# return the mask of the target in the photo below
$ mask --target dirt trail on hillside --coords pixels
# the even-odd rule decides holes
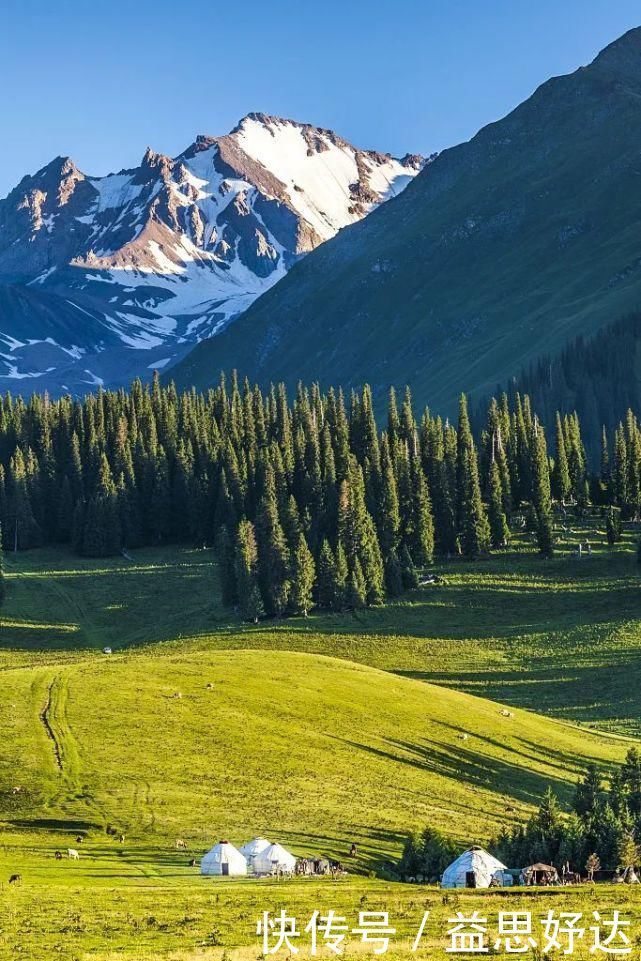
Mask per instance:
[[[50,720],[52,708],[52,692],[56,679],[55,677],[48,686],[46,702],[40,714],[40,717],[48,737],[52,742],[54,754],[57,766],[61,773],[63,770],[62,756],[60,746]]]

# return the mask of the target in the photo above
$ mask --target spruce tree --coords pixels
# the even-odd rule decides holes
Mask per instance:
[[[6,498],[7,504],[5,522],[7,541],[12,544],[14,550],[21,550],[41,545],[42,539],[42,533],[33,512],[27,466],[27,459],[19,446],[9,461],[6,485]]]
[[[3,544],[2,539],[2,529],[0,525],[0,607],[5,599],[6,590],[6,586],[4,570]]]
[[[257,583],[252,583],[249,595],[241,606],[241,610],[246,620],[256,623],[264,616],[264,607],[260,590]]]
[[[615,433],[615,438],[612,473],[612,494],[613,502],[624,511],[628,510],[629,496],[628,456],[625,435],[622,425],[619,425]]]
[[[389,391],[387,433],[391,450],[394,451],[396,443],[400,433],[400,422],[397,405],[395,388],[391,387]]]
[[[382,558],[373,520],[366,507],[363,471],[354,457],[350,465],[348,477],[341,486],[339,497],[338,520],[338,535],[344,549],[350,574],[354,574],[357,560],[360,574],[365,580],[365,596],[369,604],[377,604],[384,598],[384,574]]]
[[[385,584],[388,597],[396,597],[402,594],[404,589],[402,572],[400,562],[396,550],[392,548],[387,557],[385,563]]]
[[[488,519],[490,528],[491,546],[496,549],[505,548],[509,539],[509,529],[503,506],[503,490],[497,461],[493,459],[490,466],[489,487]]]
[[[611,546],[620,541],[622,536],[622,532],[621,513],[620,509],[611,505],[607,508],[606,515],[606,539]]]
[[[412,590],[419,586],[419,581],[418,574],[411,555],[405,544],[401,549],[400,560],[401,575],[403,586],[405,590]]]
[[[328,541],[324,539],[318,559],[316,593],[318,606],[325,609],[336,610],[340,608],[339,599],[337,593],[337,576],[336,559]]]
[[[594,816],[597,812],[601,804],[603,791],[602,788],[601,778],[596,764],[590,763],[587,768],[585,776],[577,785],[572,805],[575,812],[581,817]]]
[[[254,525],[249,521],[243,518],[238,525],[235,550],[235,578],[240,612],[243,619],[256,622],[264,615],[264,607],[258,584],[257,575],[258,553]]]
[[[121,533],[120,516],[117,491],[106,456],[102,454],[100,461],[100,468],[93,495],[87,503],[84,511],[81,550],[84,555],[90,557],[103,557],[118,553],[121,548]]]
[[[342,543],[339,539],[336,550],[335,558],[336,562],[335,571],[335,584],[334,588],[335,606],[335,610],[343,610],[346,604],[347,596],[347,586],[349,571],[345,551]]]
[[[378,511],[377,524],[380,544],[384,557],[397,547],[400,526],[399,505],[396,481],[386,436],[381,445],[381,491],[378,500]]]
[[[469,482],[469,472],[471,468],[471,451],[475,455],[473,439],[469,419],[467,397],[461,393],[459,400],[458,424],[456,442],[456,483],[457,505],[457,522],[460,530],[465,526],[464,516],[465,508],[464,504],[468,495],[467,487]]]
[[[604,490],[608,489],[611,478],[611,468],[607,428],[603,425],[601,433],[600,469],[600,479]]]
[[[412,514],[411,534],[407,541],[407,545],[416,563],[423,565],[431,563],[433,559],[434,549],[434,526],[431,501],[427,483],[418,458],[412,458],[410,474],[412,484],[411,510]]]
[[[487,552],[490,547],[490,532],[488,520],[481,496],[476,453],[472,445],[466,447],[460,464],[461,489],[460,508],[461,539],[463,552],[467,557],[474,558]]]
[[[290,575],[291,557],[279,516],[273,474],[271,469],[266,476],[265,492],[261,500],[256,522],[259,563],[259,582],[264,603],[268,614],[272,616],[282,616],[287,608],[291,586]],[[283,412],[282,416],[288,425],[290,419]],[[281,404],[279,408],[280,413],[285,410]]]
[[[552,482],[554,494],[558,501],[564,503],[570,493],[571,485],[564,435],[560,414],[557,411],[556,420],[556,444],[554,470],[552,477]]]
[[[355,610],[365,606],[367,599],[367,589],[364,574],[359,559],[356,557],[349,572],[346,590],[346,604],[349,609]]]
[[[291,597],[292,610],[303,614],[306,618],[312,605],[313,591],[315,580],[315,566],[313,557],[308,547],[302,531],[298,538],[298,542],[292,556]]]
[[[554,548],[553,521],[551,499],[549,469],[545,436],[542,428],[536,419],[532,426],[531,438],[529,448],[531,452],[531,459],[530,474],[532,478],[532,502],[536,515],[537,528],[536,533],[538,547],[542,556],[547,557],[552,555]]]

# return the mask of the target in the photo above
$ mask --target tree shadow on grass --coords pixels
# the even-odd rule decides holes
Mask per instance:
[[[81,832],[87,832],[97,830],[102,830],[103,825],[95,822],[80,819],[64,818],[49,818],[36,817],[30,818],[9,819],[5,822],[15,828],[24,829],[36,832],[41,831],[45,832],[70,833],[77,834]]]
[[[538,803],[549,786],[562,797],[569,792],[568,782],[555,776],[533,771],[525,767],[494,757],[489,757],[473,750],[451,745],[444,746],[431,739],[415,742],[387,739],[383,742],[390,748],[377,747],[341,738],[335,738],[359,750],[367,752],[383,759],[433,773],[455,781],[459,785],[463,783],[486,789],[501,795],[507,795],[524,804],[533,805]]]
[[[641,724],[641,655],[634,651],[621,652],[614,658],[609,654],[604,654],[602,663],[590,663],[584,666],[574,663],[565,665],[562,651],[555,659],[523,656],[521,670],[508,670],[487,668],[472,671],[446,670],[398,670],[393,672],[400,676],[445,686],[471,694],[481,694],[484,698],[575,722],[594,723],[604,720],[630,719]]]
[[[171,564],[141,565],[112,564],[104,569],[84,569],[17,572],[8,579],[7,600],[0,617],[0,649],[37,651],[92,650],[106,646],[119,648],[177,639],[189,627],[206,623],[213,632],[229,619],[229,613],[213,603],[210,593],[207,605],[197,593],[189,612],[177,598],[194,598],[194,580],[202,584],[213,579],[213,562],[182,563],[178,560]]]

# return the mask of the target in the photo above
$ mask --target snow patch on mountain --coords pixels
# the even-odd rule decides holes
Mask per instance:
[[[0,205],[0,340],[6,344],[11,360],[0,356],[0,379],[42,378],[41,388],[88,382],[121,383],[134,372],[171,364],[199,340],[217,333],[281,278],[297,260],[390,197],[400,192],[423,166],[422,158],[409,155],[401,160],[373,151],[358,150],[333,132],[262,114],[250,114],[229,134],[219,137],[200,136],[179,157],[171,158],[147,149],[138,167],[101,177],[85,176],[69,158],[57,158],[33,177],[25,177]]]

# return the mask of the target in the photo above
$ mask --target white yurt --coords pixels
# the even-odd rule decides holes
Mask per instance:
[[[227,841],[223,840],[217,844],[201,859],[200,870],[202,875],[231,876],[241,876],[247,874],[247,861],[240,851]]]
[[[508,869],[496,858],[480,847],[472,847],[459,856],[454,862],[447,867],[442,876],[441,887],[446,888],[488,888],[495,877],[500,884],[502,880],[502,873]]]
[[[272,842],[262,837],[256,837],[242,846],[239,851],[246,859],[249,872],[255,872],[255,859],[261,855],[265,851],[272,846]]]
[[[253,861],[253,868],[256,874],[276,874],[280,872],[290,873],[294,871],[296,864],[296,858],[281,845],[276,842],[262,851]]]

